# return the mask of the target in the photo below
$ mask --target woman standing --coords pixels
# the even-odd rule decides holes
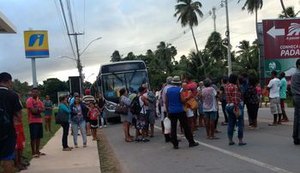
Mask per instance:
[[[133,137],[130,134],[130,124],[132,121],[132,115],[130,111],[129,110],[127,114],[128,115],[123,114],[119,115],[121,116],[121,120],[123,123],[123,129],[125,137],[125,141],[127,142],[131,142],[133,141]],[[124,106],[128,107],[128,111],[131,103],[131,101],[128,97],[128,93],[126,89],[124,88],[123,88],[119,91],[120,97],[120,104],[126,105]]]
[[[216,101],[217,92],[211,85],[211,81],[210,79],[206,79],[205,78],[204,83],[205,88],[203,88],[202,93],[203,106],[203,110],[205,117],[205,123],[207,135],[207,139],[219,139],[214,135],[215,131],[215,122],[217,118],[217,99]]]
[[[256,86],[256,80],[252,77],[250,77],[249,80],[249,87],[246,91],[244,95],[244,100],[247,107],[248,116],[249,122],[249,127],[253,129],[255,129],[257,126],[257,117],[259,106],[259,97],[257,93]]]
[[[69,125],[69,121],[67,122],[62,122],[61,125],[63,129],[62,141],[63,151],[70,151],[74,148],[68,146],[68,139]],[[66,117],[67,115],[69,120],[70,118],[70,111],[71,113],[69,106],[68,108],[67,100],[67,96],[61,96],[59,99],[60,103],[58,107],[58,112],[59,112],[63,113]]]
[[[75,100],[73,105],[72,103],[70,106],[71,112],[71,120],[73,135],[73,137],[75,148],[78,148],[77,137],[78,131],[78,127],[80,130],[83,142],[83,147],[87,147],[87,143],[86,124],[86,120],[88,109],[82,102],[81,104],[80,98],[79,96],[75,96]]]
[[[237,125],[238,129],[238,134],[239,146],[246,145],[246,144],[243,140],[244,123],[243,106],[242,104],[241,106],[241,93],[239,89],[237,84],[238,80],[238,76],[234,74],[231,74],[229,78],[229,85],[228,83],[225,87],[226,101],[227,102],[226,109],[228,113],[228,126],[227,133],[229,141],[229,145],[233,145],[236,143],[234,142],[233,141],[233,132],[236,125]]]
[[[46,95],[46,99],[43,101],[45,109],[44,111],[45,117],[44,116],[45,122],[45,131],[53,132],[51,130],[51,120],[52,116],[53,104],[51,100],[50,101],[50,96],[48,95]]]

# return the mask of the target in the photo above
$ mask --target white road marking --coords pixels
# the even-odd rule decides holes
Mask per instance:
[[[215,146],[202,142],[195,140],[197,142],[201,145],[211,149],[214,150],[218,151],[222,153],[233,157],[247,162],[255,165],[258,166],[265,168],[278,173],[293,173],[293,172],[277,167],[270,164],[265,163],[248,157],[232,152]],[[154,127],[160,130],[161,130],[161,128],[157,126]],[[179,134],[178,136],[180,137]]]

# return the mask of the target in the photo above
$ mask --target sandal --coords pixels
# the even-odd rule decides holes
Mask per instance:
[[[34,158],[39,158],[39,154],[35,154],[31,156]]]
[[[39,152],[38,155],[41,156],[45,156],[46,154],[42,152]]]
[[[129,138],[124,140],[126,141],[124,142],[133,142],[133,139]]]

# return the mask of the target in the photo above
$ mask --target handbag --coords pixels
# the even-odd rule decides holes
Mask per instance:
[[[119,105],[118,103],[115,109],[115,113],[125,115],[129,114],[128,113],[128,109],[126,105],[121,103]]]
[[[63,111],[59,111],[55,114],[55,118],[56,124],[59,124],[68,123],[69,119],[69,116]]]
[[[198,103],[195,98],[190,98],[186,103],[190,109],[194,110],[198,108]]]

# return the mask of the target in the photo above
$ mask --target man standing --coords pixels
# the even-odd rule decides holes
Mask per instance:
[[[21,111],[22,107],[19,101],[18,95],[9,89],[13,88],[12,87],[12,78],[10,74],[5,72],[1,73],[0,74],[0,165],[3,170],[3,172],[8,173],[10,173],[15,172],[14,163],[14,154],[16,143],[16,132],[14,127],[14,123],[13,119],[17,116],[21,116]]]
[[[270,91],[269,95],[270,101],[270,108],[271,112],[273,115],[273,123],[269,124],[269,126],[274,126],[278,124],[281,124],[281,112],[282,114],[280,103],[280,81],[277,77],[277,72],[275,71],[273,71],[271,72],[272,78],[267,86]],[[277,119],[277,115],[278,117],[278,122]]]
[[[292,76],[291,85],[291,91],[293,95],[294,105],[294,116],[293,133],[293,138],[295,146],[300,144],[300,60],[299,58],[296,62],[296,73]]]
[[[287,82],[285,77],[285,73],[283,72],[281,72],[280,75],[280,103],[282,111],[282,113],[283,117],[281,121],[283,122],[287,122],[289,121],[285,111],[285,102],[286,98],[287,86]]]
[[[43,120],[42,119],[41,114],[44,110],[44,106],[43,102],[39,99],[39,93],[38,88],[32,88],[31,93],[32,96],[27,99],[26,103],[27,111],[28,111],[29,127],[30,132],[31,144],[32,154],[33,158],[37,158],[41,155],[45,155],[46,154],[42,153],[39,151],[40,143],[41,138],[43,138],[43,128],[42,124]]]
[[[187,100],[182,100],[183,96],[184,95],[181,95],[182,88],[180,87],[181,83],[180,78],[179,76],[174,76],[172,80],[172,84],[175,85],[171,87],[167,90],[166,97],[166,106],[168,115],[171,121],[171,140],[173,144],[174,149],[178,149],[177,130],[177,120],[179,120],[182,127],[183,127],[185,136],[189,143],[189,147],[199,146],[199,143],[195,142],[193,137],[192,132],[188,124],[187,117],[183,107],[182,101],[186,101],[190,98],[184,98]]]

